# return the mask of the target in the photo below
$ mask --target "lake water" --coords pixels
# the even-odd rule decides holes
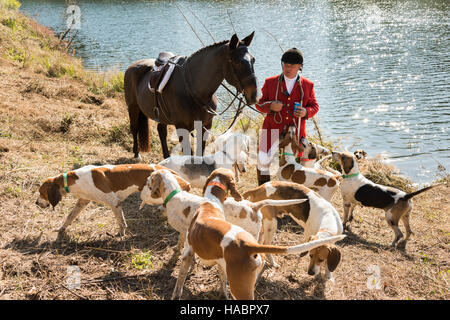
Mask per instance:
[[[450,170],[450,69],[450,3],[446,0],[400,1],[354,1],[342,0],[282,1],[193,1],[78,1],[81,12],[81,24],[76,39],[76,53],[82,57],[87,68],[106,70],[112,69],[125,70],[134,60],[157,56],[158,52],[168,50],[178,54],[189,55],[203,46],[192,31],[175,4],[179,6],[203,42],[208,45],[214,42],[199,21],[206,25],[216,42],[231,38],[235,28],[241,39],[255,30],[255,37],[249,49],[256,58],[255,69],[261,87],[265,78],[280,73],[281,46],[285,49],[295,46],[303,51],[305,58],[303,75],[313,81],[320,110],[316,117],[326,138],[337,139],[350,150],[362,148],[372,156],[379,154],[386,156],[402,173],[418,183],[430,182]],[[66,3],[62,1],[34,1],[22,0],[21,10],[28,13],[40,22],[58,32],[66,31]]]

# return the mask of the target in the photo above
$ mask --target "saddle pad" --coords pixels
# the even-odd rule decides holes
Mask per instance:
[[[172,63],[177,63],[180,58],[182,58],[181,56],[177,56],[173,59],[171,59],[171,62],[168,69],[158,87],[157,92],[162,93],[163,90],[165,86],[169,80],[173,71],[175,67],[175,64]],[[154,92],[154,88],[151,88],[151,85],[149,81],[148,86],[150,90],[150,91]],[[158,69],[162,69],[165,65],[158,67]]]

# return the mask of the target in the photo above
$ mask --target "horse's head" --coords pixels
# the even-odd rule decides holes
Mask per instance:
[[[240,92],[244,94],[247,104],[253,104],[257,102],[257,80],[254,71],[254,64],[255,60],[248,50],[248,48],[254,36],[254,31],[248,36],[240,41],[236,34],[234,34],[229,43],[229,63],[225,65],[224,74],[226,81],[235,87]]]

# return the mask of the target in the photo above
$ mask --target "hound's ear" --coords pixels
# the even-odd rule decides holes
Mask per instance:
[[[229,45],[230,50],[233,50],[237,48],[239,44],[239,39],[236,34],[234,34],[231,39]]]
[[[244,45],[248,47],[251,43],[254,36],[255,31],[253,31],[250,35],[243,39],[242,41],[244,44]]]
[[[180,186],[183,191],[190,191],[191,187],[191,184],[187,181],[177,175],[174,175],[174,176],[178,182]]]
[[[287,134],[283,134],[285,135],[281,135],[279,139],[279,143],[278,147],[281,148],[285,148],[290,142],[290,136]]]
[[[297,149],[297,151],[303,152],[305,149],[304,145],[301,143],[299,143],[299,141],[295,133],[294,135],[293,133],[292,138],[292,142],[291,140],[293,150]]]
[[[242,200],[242,196],[240,194],[237,190],[234,182],[231,178],[228,183],[228,188],[231,195],[236,201],[240,201]]]
[[[162,181],[160,174],[153,174],[152,177],[150,186],[151,188],[151,197],[156,199],[161,197],[162,196],[161,187],[161,179]]]
[[[354,165],[355,161],[353,157],[345,156],[341,156],[341,161],[344,172],[347,174],[350,172]],[[356,159],[356,156],[355,157]]]
[[[328,271],[332,272],[335,270],[339,263],[341,259],[341,255],[340,251],[337,247],[333,246],[332,245],[329,249],[329,254],[327,260]]]
[[[59,203],[62,197],[60,192],[59,187],[56,183],[51,183],[47,189],[47,191],[48,199],[53,208]]]

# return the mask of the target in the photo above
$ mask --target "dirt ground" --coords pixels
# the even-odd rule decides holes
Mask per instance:
[[[131,151],[131,136],[128,131],[128,117],[123,97],[109,98],[93,94],[77,81],[64,78],[51,78],[28,71],[5,60],[0,61],[0,299],[170,299],[178,275],[179,258],[175,251],[178,235],[168,224],[159,207],[145,206],[143,210],[138,210],[140,203],[138,194],[130,196],[123,206],[130,233],[122,238],[116,236],[118,228],[110,208],[91,203],[68,229],[68,238],[56,242],[58,229],[76,201],[73,195],[66,196],[55,209],[41,209],[36,204],[38,186],[48,177],[89,164],[113,164],[134,162]],[[449,299],[450,262],[449,187],[444,185],[416,197],[411,218],[411,225],[414,233],[405,247],[392,248],[393,233],[384,219],[384,211],[367,208],[356,208],[355,218],[345,240],[336,244],[341,248],[342,260],[335,272],[335,284],[320,277],[311,277],[305,272],[310,258],[293,255],[276,256],[280,269],[266,268],[256,287],[255,299]],[[183,295],[183,299],[223,299],[217,270],[196,264],[186,281]],[[276,244],[297,244],[301,241],[302,229],[288,217],[281,219],[275,240]],[[144,162],[155,163],[162,159],[158,140],[153,127],[152,152],[142,154]],[[255,167],[250,167],[238,188],[242,192],[256,185]],[[79,269],[81,282],[80,289],[71,287],[74,265]],[[336,194],[332,202],[342,215],[341,196]]]

